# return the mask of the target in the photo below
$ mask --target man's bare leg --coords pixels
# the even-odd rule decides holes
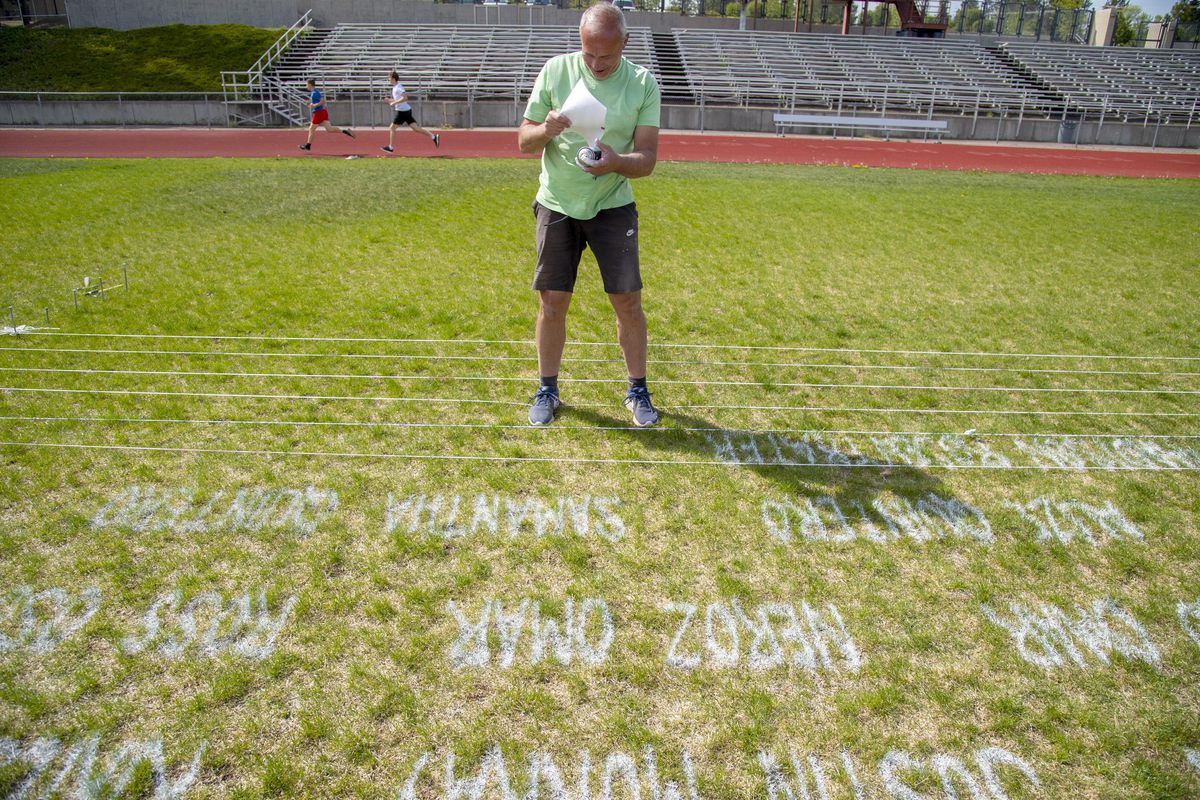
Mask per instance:
[[[409,127],[414,131],[421,134],[426,136],[432,140],[433,140],[435,135],[431,132],[415,123],[410,123]]]
[[[628,377],[632,379],[642,379],[646,377],[647,363],[647,324],[640,300],[640,291],[628,293],[614,294],[608,295],[617,317],[618,339],[625,361]]]
[[[542,290],[539,294],[539,310],[536,326],[536,338],[540,375],[539,388],[529,409],[528,419],[531,425],[542,426],[552,424],[556,410],[560,406],[557,379],[566,337],[566,316],[571,298],[571,292]]]
[[[539,375],[543,377],[556,377],[559,373],[563,351],[566,339],[566,318],[572,296],[571,292],[543,290],[539,293],[539,310],[536,325],[536,340],[539,364]]]
[[[658,424],[660,417],[651,400],[646,383],[647,353],[647,323],[641,304],[639,292],[608,295],[617,317],[618,337],[626,365],[629,382],[629,387],[624,404],[632,412],[634,424],[640,427],[649,427]]]

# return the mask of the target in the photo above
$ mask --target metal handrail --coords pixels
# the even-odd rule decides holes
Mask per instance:
[[[221,97],[222,93],[218,91],[200,92],[119,91],[59,91],[37,90],[0,90],[0,101],[7,99],[13,100],[30,99],[52,100],[93,99],[121,99],[182,100],[190,100],[201,99],[206,101]]]
[[[236,97],[239,92],[252,89],[260,83],[266,71],[291,45],[295,40],[310,30],[312,21],[312,11],[310,8],[278,38],[268,49],[247,71],[222,71],[222,82],[227,101],[231,93]]]

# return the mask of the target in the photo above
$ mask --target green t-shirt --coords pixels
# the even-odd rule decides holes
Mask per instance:
[[[639,126],[658,127],[660,122],[660,89],[651,72],[622,58],[617,69],[604,80],[595,79],[585,65],[581,51],[552,58],[543,67],[536,80],[523,117],[537,123],[544,122],[550,110],[560,110],[578,80],[582,79],[587,88],[606,109],[605,128],[601,141],[623,155],[633,150],[634,129]],[[594,177],[577,166],[575,160],[578,150],[587,144],[583,137],[573,132],[564,132],[547,144],[543,152],[538,201],[542,205],[576,219],[591,219],[601,210],[623,206],[633,202],[633,194],[627,178],[615,173]]]

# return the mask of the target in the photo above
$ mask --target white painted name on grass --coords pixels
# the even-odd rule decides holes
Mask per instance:
[[[485,603],[481,611],[469,616],[451,599],[446,608],[457,624],[459,634],[450,649],[450,662],[458,668],[481,667],[491,664],[507,669],[520,659],[532,665],[553,660],[566,667],[576,660],[593,667],[604,663],[615,638],[615,626],[606,602],[597,598],[587,598],[578,603],[568,597],[560,614],[547,614],[538,601],[525,598],[506,604],[498,598]],[[489,642],[489,632],[494,630],[500,646],[493,648]]]
[[[1180,624],[1183,630],[1196,645],[1200,647],[1200,597],[1193,602],[1189,603],[1181,601],[1177,604],[1176,609]]]
[[[797,605],[786,603],[762,603],[748,612],[737,599],[726,602],[709,603],[704,610],[702,624],[697,618],[699,608],[693,603],[670,602],[663,609],[681,617],[668,649],[665,662],[671,667],[688,670],[704,667],[712,669],[729,669],[744,666],[752,670],[765,670],[791,665],[808,671],[857,672],[863,663],[863,659],[836,606],[828,604],[823,612],[803,600]]]
[[[887,796],[899,800],[932,800],[930,795],[917,792],[905,778],[917,777],[921,784],[927,784],[929,778],[935,776],[943,791],[941,796],[947,800],[968,797],[972,800],[1008,800],[1001,780],[1002,775],[1011,781],[1027,782],[1035,788],[1040,787],[1040,781],[1033,767],[1023,759],[1001,748],[990,747],[977,750],[973,755],[973,769],[958,757],[940,752],[925,760],[899,750],[890,751],[878,762],[877,771]],[[791,771],[790,777],[774,754],[760,751],[758,761],[764,773],[768,800],[829,800],[831,796],[842,797],[851,796],[857,800],[863,800],[868,796],[850,753],[844,750],[832,766],[811,752],[802,760],[795,750],[789,752]]]
[[[486,534],[514,537],[528,531],[537,536],[560,536],[573,535],[584,538],[594,535],[612,542],[622,540],[627,527],[619,512],[621,502],[618,497],[599,496],[561,497],[551,501],[505,495],[478,494],[472,497],[458,495],[388,494],[384,532],[400,530],[413,534],[420,532],[447,539]]]
[[[1175,445],[1163,445],[1158,440],[1136,437],[1095,439],[1061,436],[1033,436],[992,439],[961,435],[889,434],[884,436],[815,434],[791,437],[776,433],[726,432],[706,432],[705,437],[716,459],[729,463],[753,466],[862,466],[886,464],[919,468],[935,466],[960,468],[1029,466],[1044,469],[1200,469],[1200,449]]]
[[[1184,750],[1185,759],[1194,770],[1198,773],[1200,773],[1200,751],[1186,747]]]
[[[1026,503],[1006,501],[1004,505],[1013,510],[1025,521],[1035,526],[1038,540],[1042,542],[1056,541],[1067,545],[1078,539],[1093,545],[1100,545],[1110,540],[1143,542],[1145,538],[1140,528],[1126,517],[1110,500],[1101,505],[1095,505],[1079,501],[1062,501],[1047,497],[1038,497]]]
[[[154,800],[173,800],[184,797],[196,780],[207,743],[202,743],[191,760],[190,766],[176,772],[173,778],[168,772],[161,738],[126,741],[104,755],[100,755],[100,737],[94,735],[78,743],[67,745],[57,738],[45,737],[24,742],[0,736],[0,767],[24,767],[7,797],[12,798],[48,798],[68,796],[88,800],[120,796],[130,784],[139,765],[149,764]]]
[[[192,653],[202,657],[214,657],[225,653],[253,660],[261,660],[273,653],[275,643],[297,602],[297,596],[287,597],[272,615],[265,591],[259,591],[256,604],[249,592],[233,596],[227,601],[219,592],[207,592],[194,596],[184,603],[182,592],[178,589],[161,595],[153,602],[143,618],[140,633],[125,637],[120,646],[126,654],[156,653],[174,661]]]
[[[958,540],[988,544],[995,541],[992,524],[983,511],[958,499],[945,497],[931,492],[912,500],[884,491],[868,503],[857,500],[840,500],[833,496],[767,498],[762,501],[762,520],[768,535],[783,544],[824,542],[844,544],[862,540],[884,543],[907,539],[919,544],[939,540]],[[1145,542],[1144,532],[1110,501],[1098,504],[1042,496],[1024,503],[1007,501],[1002,504],[1031,526],[1038,542],[1071,544],[1076,541],[1098,546],[1114,541]]]
[[[958,500],[928,493],[915,502],[889,493],[884,493],[871,501],[869,508],[860,501],[839,502],[835,497],[827,495],[810,498],[765,499],[762,504],[762,518],[768,534],[783,544],[789,544],[798,539],[808,542],[848,543],[861,539],[883,543],[905,538],[921,544],[934,539],[956,538],[988,543],[993,541],[992,527],[982,512]]]
[[[1162,665],[1159,652],[1143,626],[1128,611],[1121,609],[1113,600],[1097,599],[1088,607],[1077,606],[1070,612],[1046,602],[1033,608],[1016,602],[1008,603],[1008,618],[987,604],[980,605],[986,620],[1008,632],[1022,658],[1029,663],[1044,669],[1054,669],[1068,666],[1089,667],[1094,660],[1105,666],[1111,664],[1114,652],[1130,660],[1143,662],[1157,669]]]
[[[290,530],[302,536],[312,534],[320,523],[336,512],[339,502],[337,491],[309,486],[301,489],[289,488],[250,487],[231,492],[220,490],[206,497],[199,495],[191,488],[134,485],[121,492],[93,516],[92,525],[95,529],[122,528],[134,531],[170,531],[184,534],[273,530]]]
[[[78,633],[98,611],[102,602],[101,592],[92,586],[77,593],[58,588],[35,591],[26,585],[0,595],[0,652],[13,651],[24,649],[39,655],[52,651],[67,639]]]
[[[642,753],[641,766],[634,756],[624,752],[612,752],[593,766],[590,751],[582,750],[576,754],[575,782],[569,782],[570,773],[565,773],[547,751],[535,751],[527,759],[528,790],[521,796],[521,800],[537,800],[543,789],[550,800],[613,800],[614,796],[631,800],[641,800],[644,786],[651,800],[699,800],[693,761],[685,749],[680,756],[683,783],[659,778],[658,756],[652,747],[646,746]],[[441,796],[448,800],[479,800],[497,795],[486,790],[494,786],[501,800],[519,800],[510,778],[510,768],[499,746],[492,744],[475,769],[468,768],[461,778],[453,753],[445,755]],[[419,757],[398,795],[398,800],[416,800],[423,773],[429,776],[424,782],[434,783],[436,769],[426,770],[434,756],[427,751]],[[593,783],[599,786],[599,796],[592,794]]]

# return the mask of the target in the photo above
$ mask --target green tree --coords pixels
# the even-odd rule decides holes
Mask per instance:
[[[1111,5],[1118,8],[1117,22],[1114,32],[1114,44],[1120,46],[1131,46],[1135,44],[1140,30],[1150,20],[1150,16],[1138,6],[1129,3],[1125,0],[1118,5],[1115,1]]]
[[[1196,23],[1200,22],[1200,0],[1178,0],[1171,9],[1170,16],[1178,21],[1182,24]]]

